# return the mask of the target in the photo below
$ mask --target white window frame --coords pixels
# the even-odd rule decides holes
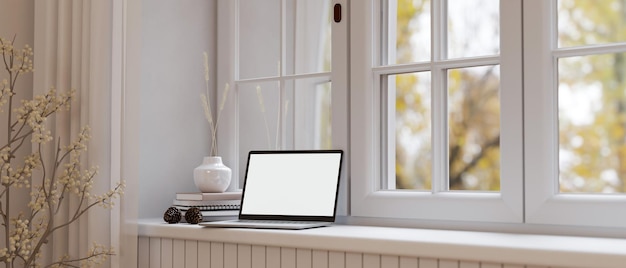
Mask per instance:
[[[566,52],[554,48],[556,41],[551,33],[556,30],[556,21],[551,14],[555,1],[537,0],[500,0],[501,22],[501,37],[499,62],[501,73],[501,191],[497,193],[485,193],[466,191],[448,192],[440,177],[430,192],[381,190],[381,123],[379,80],[380,75],[417,71],[411,66],[380,67],[376,63],[378,47],[379,0],[350,1],[346,0],[333,0],[343,6],[343,21],[350,21],[333,27],[333,40],[344,40],[333,44],[333,65],[331,75],[333,83],[333,145],[347,152],[342,172],[345,179],[341,189],[340,215],[395,219],[440,220],[499,223],[523,223],[538,226],[550,224],[573,226],[608,227],[624,228],[626,222],[626,195],[575,195],[558,193],[558,142],[556,89],[556,58]],[[237,77],[237,19],[235,15],[238,1],[218,1],[218,54],[217,85],[233,84]],[[238,140],[245,137],[237,131],[238,106],[226,105],[218,135],[219,151],[227,163],[238,166]],[[454,67],[454,61],[444,62],[441,69]],[[338,55],[349,56],[349,60],[334,61]],[[609,50],[595,49],[597,54],[613,52]],[[447,161],[445,153],[440,153],[440,161]],[[433,79],[444,74],[433,72]],[[441,100],[446,96],[437,96]]]
[[[624,52],[624,44],[594,47],[585,49],[558,49],[556,37],[557,21],[552,14],[556,14],[556,1],[534,0],[524,0],[524,74],[525,130],[525,154],[526,222],[537,224],[550,224],[626,228],[626,195],[560,194],[558,184],[558,115],[557,90],[558,86],[557,73],[557,59],[570,53],[577,53],[577,55],[587,55]]]
[[[509,18],[501,21],[501,53],[499,57],[501,72],[501,191],[497,193],[463,191],[459,192],[447,191],[445,173],[439,163],[447,160],[447,154],[439,152],[434,155],[433,190],[429,192],[398,191],[382,190],[380,186],[382,180],[381,175],[381,135],[380,90],[377,86],[380,75],[417,70],[410,65],[395,66],[391,68],[381,67],[376,63],[378,38],[380,3],[375,0],[353,2],[351,13],[351,108],[351,148],[352,152],[351,171],[351,207],[353,216],[434,220],[452,220],[519,223],[523,221],[523,198],[522,94],[522,61],[521,46],[522,0],[500,0],[501,18]],[[433,81],[442,81],[445,69],[461,66],[466,66],[460,61],[444,61],[430,68]],[[447,116],[444,106],[433,105],[434,113],[433,124],[446,121],[441,118]],[[433,90],[433,98],[440,103],[446,103],[441,90]],[[433,135],[447,137],[447,133],[442,133],[434,125]],[[433,35],[433,42],[440,42],[445,37]],[[432,12],[441,12],[443,6],[435,6]],[[471,61],[481,65],[481,59],[470,59]],[[433,20],[433,27],[440,27],[439,23]],[[433,144],[434,148],[443,148],[441,144]],[[433,54],[438,49],[433,45]]]

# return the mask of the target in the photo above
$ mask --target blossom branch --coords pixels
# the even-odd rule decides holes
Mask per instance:
[[[57,138],[53,159],[44,158],[44,146],[54,139],[51,133],[45,126],[47,118],[60,111],[69,110],[70,103],[74,96],[74,89],[59,94],[53,87],[45,94],[36,96],[31,100],[22,100],[18,109],[13,109],[16,84],[20,75],[32,71],[32,49],[27,46],[20,50],[13,48],[14,40],[10,42],[0,38],[0,51],[8,79],[0,80],[0,113],[4,113],[3,106],[7,104],[7,144],[0,144],[0,199],[0,216],[5,236],[5,248],[0,248],[0,260],[7,268],[20,267],[41,267],[37,262],[42,248],[54,232],[75,222],[96,205],[111,208],[114,204],[112,199],[123,194],[124,182],[120,183],[108,192],[99,196],[93,196],[90,192],[97,172],[96,168],[82,171],[80,160],[81,152],[85,151],[88,138],[88,127],[80,131],[78,139],[67,146],[61,146],[61,139]],[[32,186],[27,217],[21,214],[15,218],[10,217],[11,188],[29,187],[32,182],[34,169],[41,169],[39,176],[40,183]],[[98,259],[103,259],[113,254],[112,250],[97,246],[84,257],[71,259],[67,257],[45,267],[67,266],[71,267],[90,266]],[[60,211],[61,206],[68,194],[78,195],[79,205],[68,220],[60,222],[54,218]],[[14,167],[15,156],[29,137],[35,151],[24,158],[24,163]]]
[[[269,131],[269,127],[267,121],[267,117],[266,117],[264,101],[262,93],[261,88],[258,84],[256,88],[257,94],[257,96],[259,103],[262,115],[264,120],[266,131],[266,135],[268,146],[268,148],[271,148],[270,136]]]
[[[81,258],[69,259],[70,257],[66,255],[66,256],[61,257],[59,261],[50,264],[45,267],[74,267],[78,268],[82,267],[80,264],[76,265],[71,263],[79,263],[89,261],[95,258],[98,259],[103,259],[109,256],[116,255],[112,248],[107,250],[103,249],[103,247],[98,245],[94,245],[94,247],[90,251],[89,255]]]

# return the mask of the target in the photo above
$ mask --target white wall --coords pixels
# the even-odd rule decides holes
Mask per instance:
[[[138,123],[140,131],[139,162],[139,218],[161,217],[164,211],[170,206],[176,192],[197,190],[193,182],[193,170],[209,152],[209,127],[204,115],[199,96],[205,91],[203,59],[202,52],[207,51],[209,55],[211,91],[215,89],[216,16],[216,0],[194,0],[177,1],[163,0],[143,0],[142,5],[142,47],[140,119]]]

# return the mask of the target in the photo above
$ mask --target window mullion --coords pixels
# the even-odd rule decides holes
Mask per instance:
[[[286,52],[287,44],[287,4],[287,0],[281,0],[280,5],[280,13],[281,15],[279,20],[281,29],[280,32],[280,41],[279,45],[280,57],[279,61],[277,64],[277,76],[281,78],[285,71],[287,60],[287,50]]]
[[[374,85],[380,87],[381,97],[381,117],[385,121],[380,121],[386,131],[382,132],[380,151],[386,152],[385,157],[381,162],[382,164],[380,175],[382,179],[379,187],[391,190],[396,188],[396,107],[396,83],[395,79],[390,79],[388,74],[377,73],[375,76],[375,81]],[[377,58],[380,62],[380,66],[388,66],[395,63],[396,58],[397,22],[397,12],[390,12],[397,10],[397,0],[390,0],[385,3],[381,2],[380,9],[382,11],[378,17],[381,21],[382,28],[378,32],[382,33],[383,38],[379,39],[381,47],[378,51],[386,51]]]
[[[396,113],[396,86],[395,79],[389,79],[389,75],[376,75],[375,79],[376,81],[375,85],[380,85],[381,89],[381,100],[385,103],[381,103],[383,112],[381,117],[386,119],[382,129],[386,129],[386,131],[382,132],[383,136],[381,140],[382,147],[381,150],[386,153],[386,158],[384,163],[381,171],[383,188],[391,190],[396,188],[396,171],[395,167],[396,159]]]
[[[283,79],[283,74],[286,74],[286,63],[288,62],[286,49],[287,47],[287,0],[281,0],[280,9],[281,7],[280,25],[281,29],[280,52],[280,59],[277,65],[277,77],[278,75],[277,87],[279,91],[278,110],[279,117],[278,115],[277,139],[275,145],[277,150],[284,149],[285,143],[285,133],[284,110],[283,104],[286,98],[285,87],[286,83]],[[291,60],[295,63],[295,59]]]
[[[449,190],[448,175],[448,131],[447,100],[446,71],[439,63],[443,61],[447,55],[446,34],[446,18],[445,14],[446,0],[441,1],[432,1],[431,30],[432,37],[431,76],[432,112],[431,116],[432,120],[432,151],[433,163],[432,192],[435,193]]]
[[[397,55],[396,50],[397,30],[397,12],[389,12],[392,10],[397,10],[397,0],[391,0],[386,2],[387,5],[381,4],[382,13],[379,19],[382,19],[381,24],[382,28],[379,32],[383,32],[383,37],[380,43],[382,47],[381,51],[386,51],[386,53],[382,53],[379,58],[381,65],[388,65],[394,63]],[[394,62],[390,62],[393,58]],[[386,31],[382,29],[389,29]]]
[[[447,146],[448,140],[447,121],[448,123],[447,112],[447,102],[446,100],[447,90],[445,90],[445,70],[441,69],[437,64],[433,64],[431,71],[431,84],[432,104],[431,102],[432,111],[431,115],[432,121],[432,146],[433,162],[432,192],[435,193],[448,190],[448,153]]]
[[[432,26],[433,27],[431,33],[433,34],[432,39],[432,57],[434,62],[438,62],[446,59],[447,57],[447,0],[433,0],[432,5],[433,11],[431,16]]]

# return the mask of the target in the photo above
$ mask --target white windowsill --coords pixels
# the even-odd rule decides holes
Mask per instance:
[[[168,224],[160,219],[144,219],[139,221],[138,228],[139,236],[232,243],[327,250],[378,254],[488,262],[559,267],[626,267],[626,239],[621,239],[536,235],[439,230],[339,225],[328,227],[296,231],[283,230],[232,229],[204,228],[196,225],[184,224]]]

